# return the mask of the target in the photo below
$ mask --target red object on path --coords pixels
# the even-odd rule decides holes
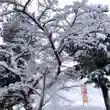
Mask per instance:
[[[82,95],[87,95],[87,88],[86,87],[82,87]]]
[[[87,90],[86,86],[82,86],[81,89],[82,96],[83,106],[86,101],[87,104],[88,100],[87,94]]]

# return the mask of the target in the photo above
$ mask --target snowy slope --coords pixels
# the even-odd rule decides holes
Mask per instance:
[[[93,86],[92,85],[88,85],[87,88],[87,93],[89,102],[83,106],[82,101],[81,91],[81,87],[79,86],[80,87],[75,87],[72,89],[68,91],[67,90],[56,93],[54,95],[51,99],[48,104],[44,106],[43,110],[106,110],[105,107],[104,102],[102,96],[101,90],[97,88],[93,88]],[[70,101],[68,101],[63,99],[62,101],[62,97],[64,97]],[[58,94],[61,96],[60,98],[58,95]],[[20,109],[23,110],[25,109]],[[16,108],[15,110],[17,110]]]
[[[50,105],[46,106],[45,106],[44,110],[105,110],[105,107],[104,102],[102,96],[101,90],[97,88],[93,88],[92,85],[88,85],[87,87],[88,97],[89,102],[83,106],[82,101],[81,91],[81,87],[76,87],[71,90],[67,91],[64,91],[60,92],[60,96],[65,97],[67,97],[65,98],[69,100],[72,102],[62,101],[60,100],[62,99],[57,96],[54,96],[51,100],[51,101]]]
[[[96,106],[88,106],[90,107],[86,106],[78,106],[74,107],[71,109],[66,108],[68,109],[61,109],[64,110],[106,110],[102,107]]]

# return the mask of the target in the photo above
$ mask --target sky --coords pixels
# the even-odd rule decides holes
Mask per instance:
[[[89,0],[90,3],[99,4],[109,5],[110,8],[110,0]]]
[[[110,8],[110,0],[88,0],[90,4],[98,4],[109,5]],[[59,1],[61,5],[70,4],[73,2],[71,1],[78,1],[76,0],[59,0]],[[80,1],[82,0],[78,0]]]

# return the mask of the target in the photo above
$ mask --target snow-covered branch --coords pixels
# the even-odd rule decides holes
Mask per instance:
[[[40,20],[45,13],[49,8],[48,5],[41,13],[37,19],[39,22]]]
[[[5,68],[11,72],[13,74],[18,75],[18,71],[17,71],[14,69],[10,67],[5,63],[0,61],[0,66],[4,67]]]
[[[44,104],[45,91],[46,87],[45,89],[46,85],[46,78],[47,74],[48,70],[47,72],[48,69],[46,68],[44,75],[43,84],[42,91],[42,95],[40,101],[39,106],[37,110],[42,110],[42,108]]]
[[[39,22],[38,20],[37,20],[31,15],[27,12],[23,10],[15,9],[17,11],[21,13],[23,13],[29,17],[34,23],[35,21],[35,23],[43,32],[45,30]]]
[[[8,15],[14,12],[15,11],[9,11],[7,12],[1,13],[0,16],[3,16]]]
[[[0,0],[0,3],[7,3],[12,4],[17,6],[24,7],[24,6],[12,0]]]

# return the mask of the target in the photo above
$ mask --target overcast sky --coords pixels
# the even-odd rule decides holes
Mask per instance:
[[[110,0],[88,0],[90,4],[98,4],[109,5],[110,8]],[[59,2],[61,5],[62,6],[66,5],[67,4],[71,4],[72,2],[73,1],[77,1],[77,0],[59,0]],[[83,0],[78,0],[80,1],[81,1]]]

